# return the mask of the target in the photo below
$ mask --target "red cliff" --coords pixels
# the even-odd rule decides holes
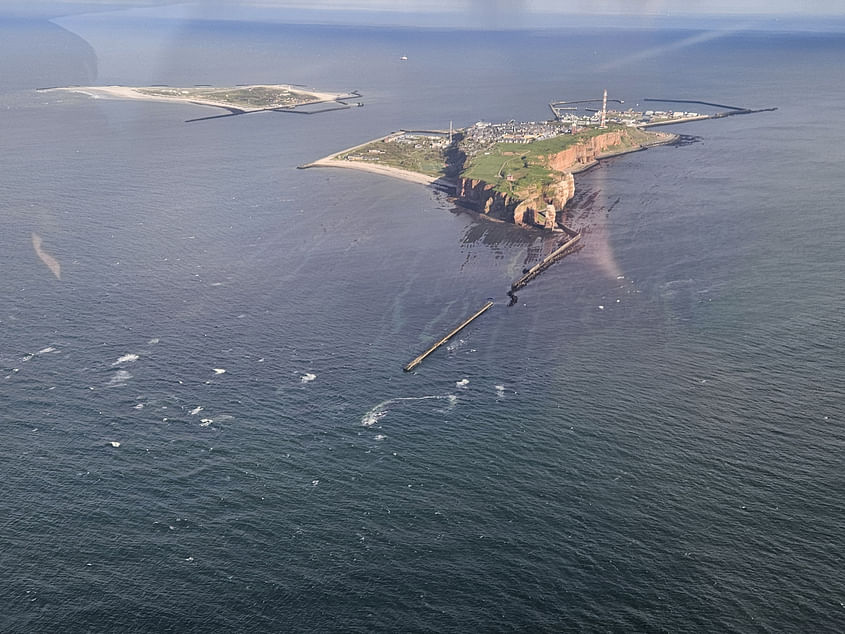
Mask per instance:
[[[534,226],[549,229],[556,229],[558,218],[567,202],[573,197],[575,188],[572,173],[593,163],[603,154],[638,147],[626,131],[610,131],[581,141],[557,153],[539,157],[543,164],[557,180],[544,186],[535,185],[519,189],[518,184],[511,195],[495,190],[496,185],[480,180],[460,177],[456,186],[456,196],[469,206],[490,217],[520,225]]]
[[[548,185],[515,192],[513,196],[496,191],[493,185],[480,180],[459,177],[456,187],[456,196],[474,209],[490,217],[520,225],[526,225],[554,229],[557,225],[557,216],[567,202],[574,194],[574,180],[571,173],[561,173],[559,181]]]

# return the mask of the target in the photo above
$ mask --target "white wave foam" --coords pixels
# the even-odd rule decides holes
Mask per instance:
[[[504,397],[505,392],[505,388],[504,385],[494,385],[498,399]]]
[[[372,409],[362,418],[361,422],[362,426],[368,427],[373,425],[386,415],[388,411],[386,407],[382,407],[378,405]]]
[[[464,378],[456,382],[456,387],[463,388],[470,382],[467,378]]]
[[[213,424],[213,419],[209,418],[202,418],[200,422],[200,426],[205,427],[209,426],[212,422]]]
[[[116,361],[111,364],[113,366],[120,365],[124,363],[133,362],[139,359],[139,355],[133,353],[130,353],[120,356]]]
[[[35,353],[35,355],[40,355],[57,351],[55,347],[51,346],[49,346],[42,349]]]
[[[152,338],[147,342],[149,346],[150,345],[154,345],[159,343],[161,339],[157,338]]]
[[[132,378],[132,374],[125,370],[118,370],[112,377],[107,384],[106,387],[116,387],[125,385],[128,380]]]
[[[315,380],[317,377],[317,375],[312,373],[305,373],[305,374],[301,376],[301,383],[308,383]]]
[[[381,434],[377,434],[374,438],[375,440],[380,441],[385,439],[386,437],[385,435]]]
[[[197,406],[189,412],[189,415],[195,415],[202,411],[205,409],[201,406]]]
[[[369,410],[361,419],[361,426],[370,427],[386,416],[389,411],[392,404],[403,402],[429,400],[448,400],[451,406],[455,403],[458,398],[453,395],[428,395],[430,396],[412,397],[398,397],[381,402]]]
[[[134,409],[139,410],[143,409],[145,405],[143,404],[145,403],[139,403],[134,406]]]

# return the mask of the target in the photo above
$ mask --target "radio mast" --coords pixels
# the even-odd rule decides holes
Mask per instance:
[[[605,88],[603,95],[603,101],[601,115],[600,128],[606,128],[607,98],[607,91]]]

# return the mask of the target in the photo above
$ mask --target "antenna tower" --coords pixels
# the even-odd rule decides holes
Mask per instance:
[[[606,127],[607,100],[607,91],[605,88],[603,95],[603,102],[602,106],[600,128],[605,129]]]

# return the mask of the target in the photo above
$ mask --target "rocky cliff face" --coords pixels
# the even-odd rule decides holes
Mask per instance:
[[[492,217],[519,225],[535,226],[550,229],[555,229],[558,215],[568,201],[574,194],[574,180],[571,173],[561,173],[559,181],[543,187],[521,192],[516,192],[517,196],[512,196],[496,191],[493,185],[480,180],[459,178],[456,187],[456,196],[464,202],[481,213]]]
[[[611,147],[618,145],[622,142],[622,133],[618,131],[613,131],[593,137],[548,157],[548,166],[552,169],[558,171],[568,171],[594,162],[598,156]]]
[[[456,195],[463,202],[480,212],[495,218],[516,224],[552,229],[557,226],[557,219],[566,204],[574,195],[575,187],[571,170],[590,164],[608,149],[621,143],[623,132],[613,131],[593,137],[545,158],[549,170],[559,173],[559,179],[550,185],[515,191],[513,196],[497,192],[493,185],[484,181],[460,177],[457,182]]]

